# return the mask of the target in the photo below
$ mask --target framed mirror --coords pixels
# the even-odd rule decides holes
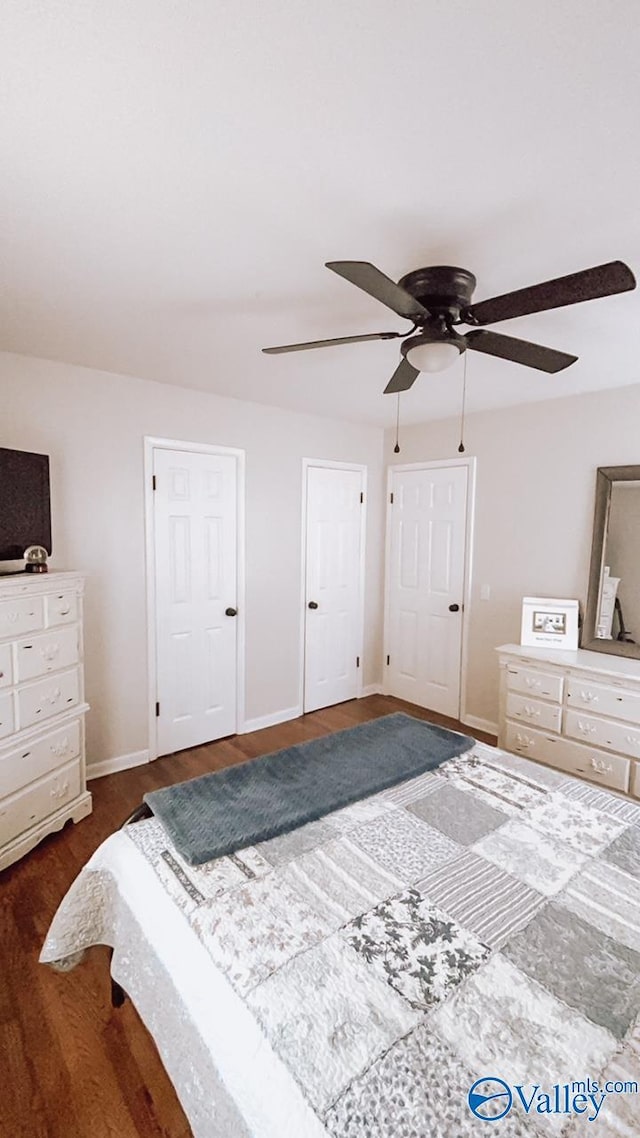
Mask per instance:
[[[597,468],[595,511],[587,604],[581,640],[581,648],[617,655],[640,658],[640,465]]]

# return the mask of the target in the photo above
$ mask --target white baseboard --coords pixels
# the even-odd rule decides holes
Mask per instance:
[[[363,687],[358,698],[362,698],[373,695],[383,694],[383,685],[380,683],[373,683],[375,684],[370,684]]]
[[[148,750],[142,750],[134,753],[127,754],[87,765],[87,780],[98,778],[114,773],[146,764],[150,761]]]
[[[296,706],[263,716],[248,720],[238,729],[238,734],[248,733],[276,725],[296,718],[302,715],[303,712],[300,706]]]
[[[498,728],[498,724],[482,718],[467,714],[462,717],[461,721],[464,725],[475,728],[484,732],[497,736],[499,732]]]

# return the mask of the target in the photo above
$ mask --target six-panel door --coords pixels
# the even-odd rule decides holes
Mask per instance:
[[[155,494],[154,498],[155,569],[158,723],[158,755],[166,754],[232,734],[236,729],[236,685],[237,621],[234,615],[237,601],[237,481],[236,460],[233,456],[158,449],[154,451]]]
[[[306,712],[355,698],[358,693],[358,661],[361,651],[361,533],[363,504],[361,500],[363,477],[360,470],[308,466],[307,475],[307,495],[304,706]]]
[[[462,466],[397,470],[392,475],[393,502],[390,506],[390,559],[387,567],[388,619],[386,637],[388,660],[385,669],[385,690],[390,694],[449,716],[458,718],[460,684],[467,497],[467,467]]]

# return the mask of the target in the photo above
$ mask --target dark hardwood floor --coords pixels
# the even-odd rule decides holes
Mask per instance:
[[[191,1131],[151,1039],[128,1000],[118,1011],[111,1008],[107,949],[94,948],[76,970],[63,976],[38,963],[38,954],[52,916],[70,884],[94,850],[135,809],[145,792],[400,710],[476,736],[495,745],[496,738],[461,727],[459,723],[389,697],[373,696],[309,714],[284,724],[209,744],[91,782],[95,810],[90,817],[49,837],[21,861],[0,874],[0,1138],[189,1138]]]

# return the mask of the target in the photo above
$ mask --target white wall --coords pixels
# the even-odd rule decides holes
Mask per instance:
[[[0,445],[50,454],[51,464],[53,545],[52,567],[78,569],[88,574],[85,607],[87,696],[92,708],[88,718],[88,761],[95,763],[148,748],[143,474],[143,436],[149,435],[242,448],[246,451],[246,541],[247,563],[246,626],[246,716],[248,721],[297,706],[299,673],[301,509],[301,459],[305,457],[364,463],[368,466],[367,576],[365,610],[364,684],[380,680],[382,563],[382,430],[219,397],[202,392],[0,352]]]
[[[617,389],[470,415],[466,421],[466,454],[477,456],[477,483],[472,602],[469,617],[470,644],[466,714],[496,723],[498,711],[498,672],[494,647],[506,642],[519,642],[521,602],[524,595],[576,598],[586,603],[597,467],[640,463],[640,384]],[[385,432],[385,455],[388,464],[458,457],[459,418],[400,429],[401,454],[393,455],[394,431]],[[479,601],[482,584],[491,586],[490,601]]]

